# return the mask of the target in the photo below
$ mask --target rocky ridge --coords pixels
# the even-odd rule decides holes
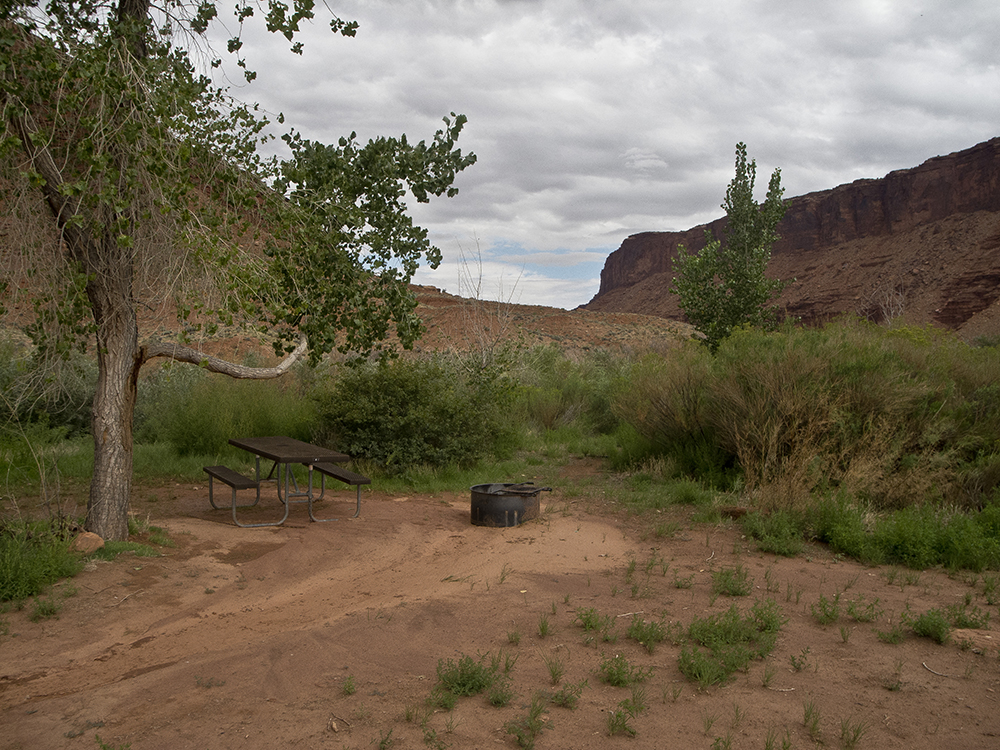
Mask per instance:
[[[790,199],[769,266],[769,276],[793,280],[778,302],[790,314],[811,323],[845,313],[855,313],[879,322],[896,317],[917,325],[930,323],[958,331],[965,338],[1000,333],[1000,189],[1000,137],[962,151],[930,159],[919,166]],[[604,264],[599,293],[582,308],[593,311],[642,313],[683,321],[676,296],[668,291],[672,280],[672,262],[679,244],[694,252],[704,246],[706,229],[722,238],[725,218],[682,232],[647,232],[629,236]]]

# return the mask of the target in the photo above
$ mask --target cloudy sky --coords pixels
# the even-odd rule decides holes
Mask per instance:
[[[338,16],[361,24],[355,39],[332,35],[320,15],[304,35],[304,55],[292,55],[284,39],[247,30],[244,54],[259,78],[232,93],[280,113],[307,138],[331,143],[355,130],[361,139],[406,133],[412,141],[431,138],[450,111],[470,118],[459,145],[478,154],[478,163],[458,177],[459,196],[416,207],[414,213],[446,257],[438,271],[421,271],[415,281],[468,295],[474,285],[484,298],[569,308],[588,302],[598,290],[603,260],[631,233],[655,230],[682,230],[719,217],[727,183],[732,178],[736,143],[742,140],[757,163],[760,198],[773,168],[781,168],[786,198],[884,174],[1000,136],[1000,2],[993,0],[532,0],[328,0]]]

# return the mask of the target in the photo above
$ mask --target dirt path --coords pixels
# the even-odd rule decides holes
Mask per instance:
[[[504,723],[525,716],[534,693],[554,690],[548,664],[562,664],[562,684],[588,681],[575,711],[550,705],[538,748],[673,747],[764,748],[769,735],[800,748],[814,745],[803,714],[809,704],[819,715],[813,733],[827,747],[840,747],[854,727],[863,728],[857,748],[997,748],[1000,744],[997,608],[986,603],[984,578],[869,568],[839,560],[820,547],[792,560],[756,553],[732,526],[681,525],[672,538],[656,539],[631,522],[590,514],[584,501],[544,495],[542,518],[508,530],[471,526],[466,495],[393,497],[375,492],[364,495],[361,518],[322,524],[304,523],[305,508],[294,508],[288,526],[276,529],[236,529],[225,511],[208,511],[207,490],[202,485],[171,485],[136,500],[137,510],[168,530],[177,545],[160,558],[121,557],[112,563],[97,563],[58,590],[78,589],[64,600],[59,618],[30,623],[27,610],[3,615],[10,632],[0,637],[0,748],[95,748],[95,734],[113,748],[129,743],[133,749],[219,748],[516,747]],[[651,654],[624,634],[633,615],[682,623],[736,606],[747,610],[756,597],[773,597],[788,619],[773,654],[724,686],[701,691],[678,671],[679,646],[663,643]],[[493,708],[482,695],[460,699],[453,712],[425,713],[439,660],[500,653],[517,658],[510,676],[517,697],[505,708]],[[899,645],[884,644],[875,634],[894,625],[906,605],[915,613],[962,603],[965,596],[991,616],[990,630],[956,634],[946,646],[911,634]],[[608,716],[631,692],[601,683],[598,666],[618,654],[653,673],[645,684],[646,709],[630,722],[637,736],[608,736]],[[712,570],[744,565],[755,586],[749,597],[712,596]],[[575,615],[589,607],[617,621],[618,641],[588,643]],[[821,626],[811,611],[822,595],[830,602],[840,591],[840,618]],[[847,617],[849,601],[877,604],[883,615],[872,624]]]

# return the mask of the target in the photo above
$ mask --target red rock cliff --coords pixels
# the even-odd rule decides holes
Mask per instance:
[[[852,311],[877,319],[902,316],[918,323],[932,322],[953,328],[963,328],[1000,298],[1000,154],[1000,137],[963,151],[931,159],[917,167],[893,172],[882,178],[864,180],[789,200],[769,269],[769,276],[795,280],[779,301],[793,315],[812,320]],[[682,232],[645,232],[628,237],[606,260],[599,292],[585,309],[642,313],[684,319],[670,290],[672,261],[679,244],[696,251],[704,245],[705,229],[722,238],[725,219]],[[1000,333],[1000,311],[994,316]]]

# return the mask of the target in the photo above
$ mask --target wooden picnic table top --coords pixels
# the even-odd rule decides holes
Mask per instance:
[[[350,457],[338,451],[317,446],[292,438],[284,436],[270,436],[266,437],[240,438],[229,439],[230,444],[266,459],[285,464],[301,463],[307,465],[327,461],[335,463],[349,461]]]

